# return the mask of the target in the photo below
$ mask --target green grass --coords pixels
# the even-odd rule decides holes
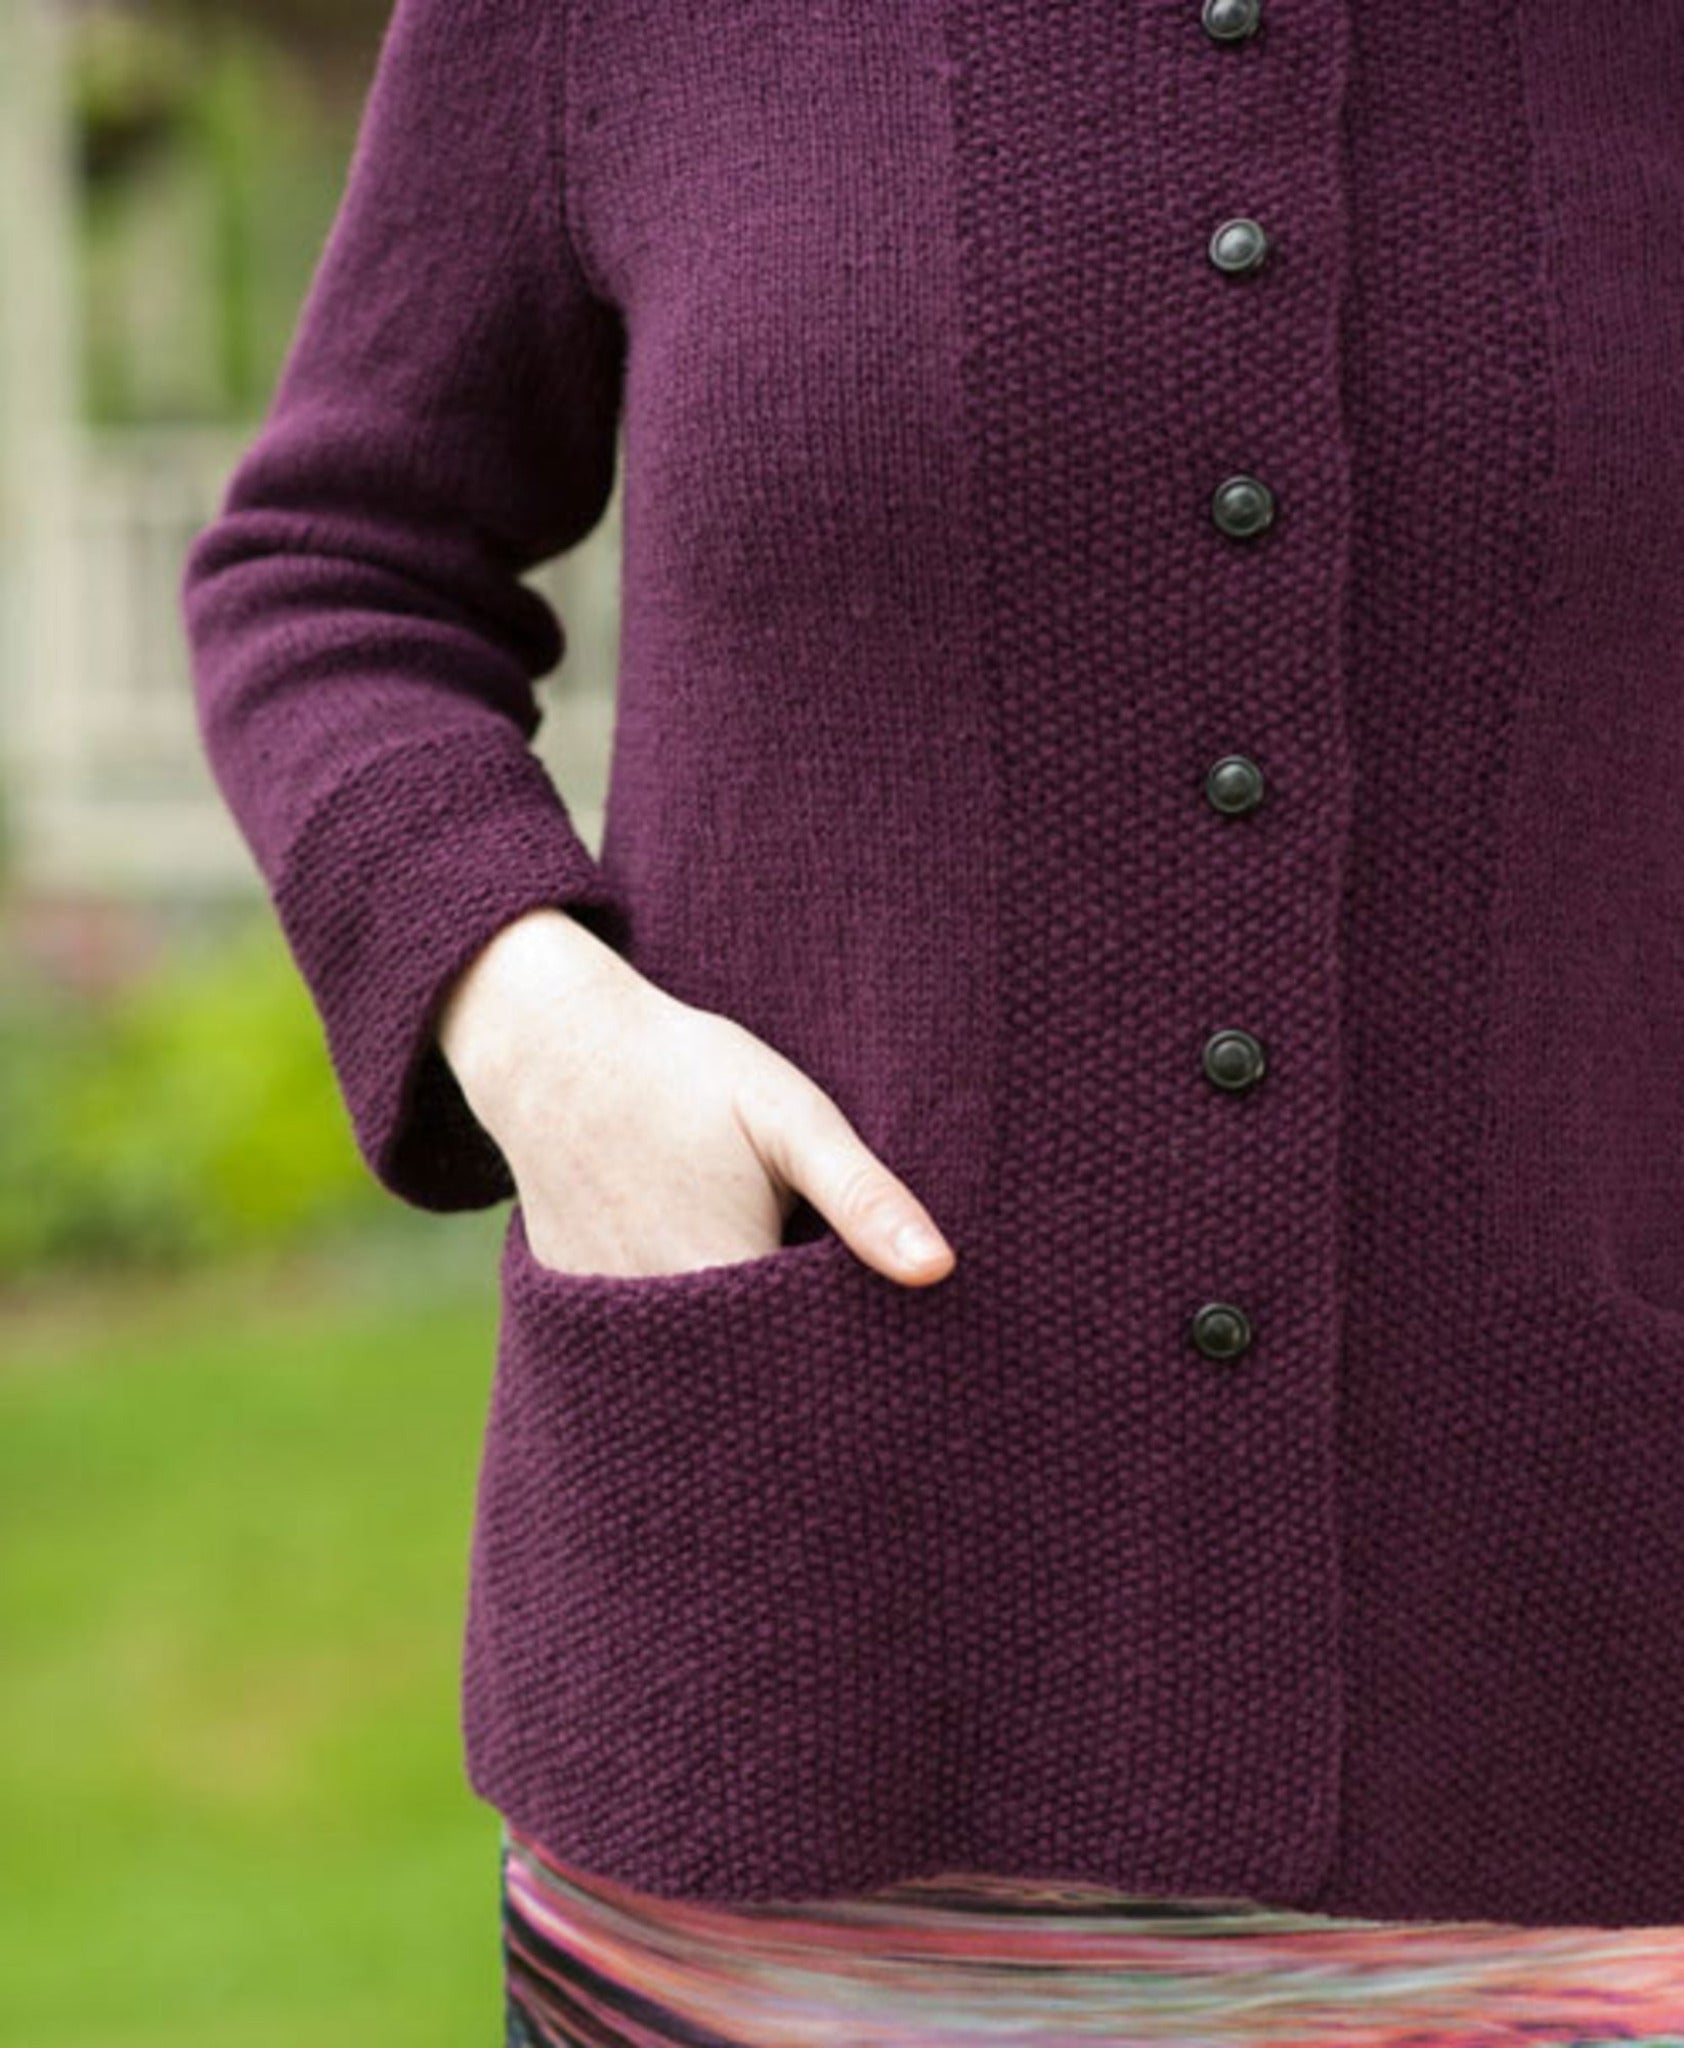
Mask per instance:
[[[495,1339],[495,1285],[486,1218],[427,1219],[373,1279],[348,1266],[235,1271],[164,1291],[83,1287],[73,1302],[0,1325],[0,2037],[6,2048],[350,2047],[471,2048],[501,2039],[495,1884],[497,1816],[467,1790],[460,1767],[456,1683],[473,1486]]]

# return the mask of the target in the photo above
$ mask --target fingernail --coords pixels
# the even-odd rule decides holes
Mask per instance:
[[[896,1256],[907,1264],[917,1265],[930,1262],[943,1254],[945,1247],[942,1239],[929,1225],[918,1221],[909,1221],[898,1228],[894,1236],[893,1243]]]

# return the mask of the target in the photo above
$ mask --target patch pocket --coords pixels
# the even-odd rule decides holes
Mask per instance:
[[[929,1708],[918,1661],[938,1654],[942,1631],[944,1467],[953,1450],[964,1300],[956,1272],[930,1288],[907,1288],[870,1269],[833,1230],[741,1262],[654,1276],[574,1275],[537,1263],[515,1204],[504,1241],[496,1370],[478,1483],[464,1677],[464,1728],[474,1789],[541,1839],[566,1822],[559,1851],[636,1878],[688,1868],[700,1890],[707,1843],[673,1835],[710,1795],[746,1824],[746,1800],[774,1839],[821,1769],[850,1780],[845,1756],[862,1732],[848,1705],[865,1682],[878,1694],[870,1725],[879,1741],[904,1690],[909,1739]],[[854,1758],[862,1791],[882,1758]]]

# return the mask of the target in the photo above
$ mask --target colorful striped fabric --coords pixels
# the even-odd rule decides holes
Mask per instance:
[[[506,2048],[678,2044],[688,2048],[995,2048],[995,2044],[1198,2044],[1198,2048],[1302,2048],[1600,2048],[1615,2043],[1684,2048],[1684,1928],[1512,1928],[1492,1922],[1406,1923],[1333,1918],[1220,1899],[1171,1901],[1066,1885],[963,1875],[912,1881],[848,1899],[719,1907],[657,1899],[574,1869],[505,1822],[501,1839]]]

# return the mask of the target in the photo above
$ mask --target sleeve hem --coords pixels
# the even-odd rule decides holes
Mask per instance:
[[[323,1020],[330,1055],[360,1152],[379,1183],[414,1206],[438,1212],[487,1207],[516,1193],[503,1153],[474,1116],[432,1032],[438,1011],[453,978],[500,928],[529,909],[564,908],[623,954],[630,943],[629,911],[576,831],[545,765],[525,743],[454,735],[404,744],[360,764],[315,812],[281,863],[273,893],[282,927]]]

